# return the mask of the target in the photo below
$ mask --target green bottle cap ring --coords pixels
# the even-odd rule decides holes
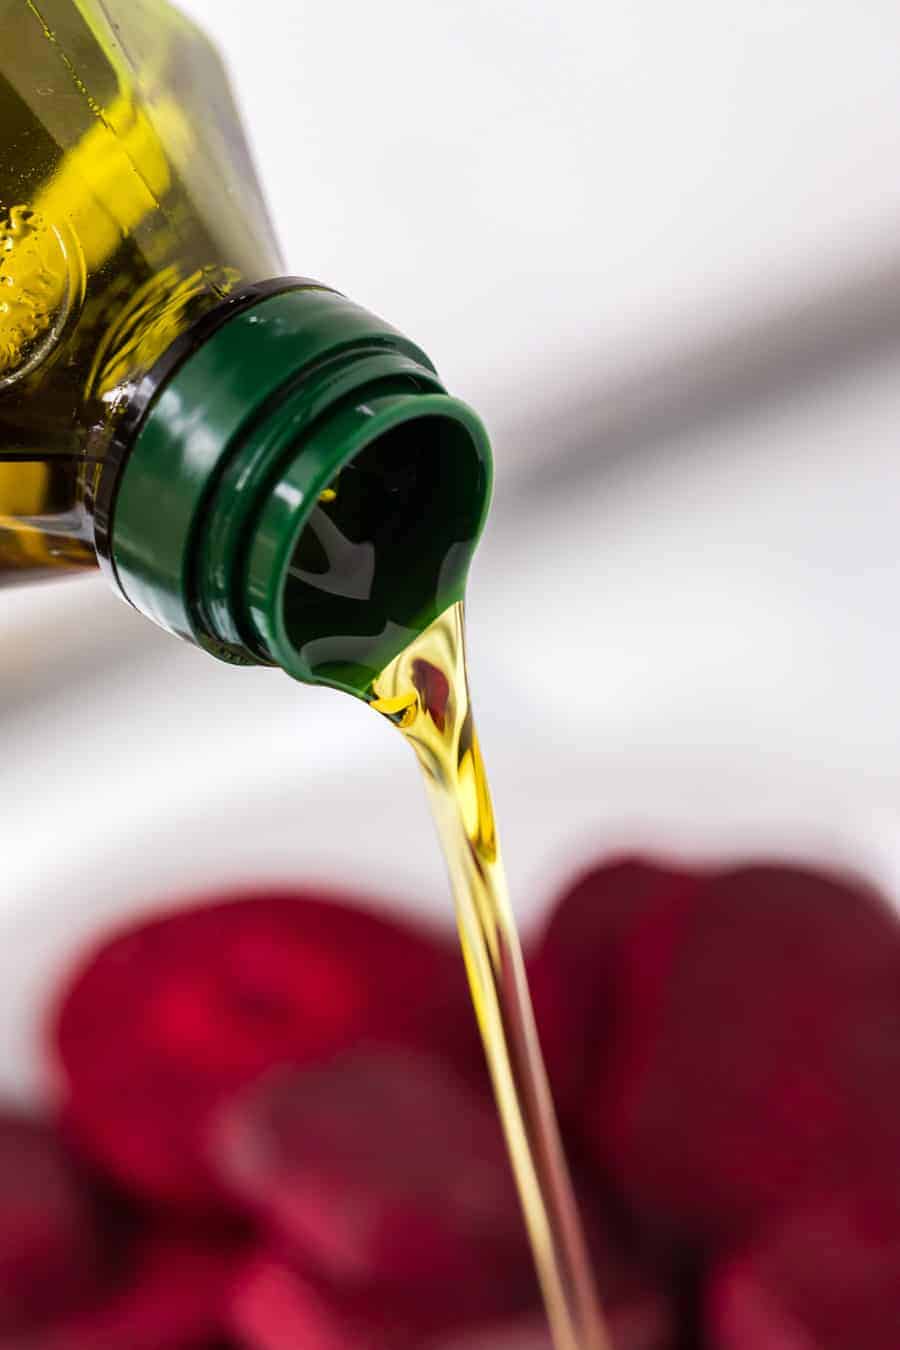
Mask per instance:
[[[465,405],[447,395],[425,353],[395,330],[336,293],[309,287],[267,297],[229,317],[165,380],[151,404],[121,470],[111,511],[110,554],[118,585],[133,605],[168,630],[235,664],[276,663],[298,679],[328,683],[363,695],[374,674],[420,629],[462,594],[468,565],[484,521],[490,493],[491,461],[488,439],[477,416]],[[385,509],[395,513],[379,535],[380,572],[371,578],[370,593],[333,594],[293,560],[320,495],[350,463],[380,492],[379,474],[385,475]],[[351,534],[367,514],[365,499],[349,515]]]

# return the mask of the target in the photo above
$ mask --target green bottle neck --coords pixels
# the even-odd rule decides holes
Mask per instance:
[[[329,684],[364,697],[375,675],[420,631],[463,593],[468,566],[487,511],[492,465],[487,437],[475,413],[446,393],[426,355],[400,334],[344,297],[306,281],[271,283],[273,293],[239,296],[165,359],[121,445],[121,463],[107,475],[98,531],[114,582],[133,605],[165,628],[233,664],[275,664],[300,680]]]

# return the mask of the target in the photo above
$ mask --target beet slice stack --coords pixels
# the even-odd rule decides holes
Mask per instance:
[[[253,892],[138,923],[100,947],[77,972],[60,999],[54,1030],[65,1115],[86,1151],[134,1194],[198,1212],[222,1204],[219,1188],[206,1163],[206,1132],[212,1111],[273,1065],[319,1063],[358,1044],[424,1045],[448,1019],[448,1005],[465,1018],[463,976],[453,942],[411,925],[401,925],[323,892]]]

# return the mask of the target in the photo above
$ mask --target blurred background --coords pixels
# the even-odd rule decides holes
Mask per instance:
[[[471,578],[469,609],[473,684],[518,914],[532,923],[578,860],[633,846],[698,858],[765,854],[851,863],[900,892],[900,642],[896,617],[900,578],[900,11],[886,0],[759,3],[547,0],[300,4],[241,0],[183,0],[226,53],[290,269],[326,280],[412,335],[434,357],[449,388],[480,410],[494,438],[498,472],[493,516]],[[161,633],[116,600],[100,579],[4,593],[0,603],[3,866],[0,876],[0,946],[14,952],[0,1001],[0,1087],[24,1093],[34,1087],[33,1018],[46,990],[87,936],[123,914],[222,883],[267,877],[350,881],[404,909],[449,917],[449,897],[416,772],[405,748],[363,705],[268,672],[230,669]]]

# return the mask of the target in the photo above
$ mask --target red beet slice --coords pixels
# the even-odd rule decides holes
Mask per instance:
[[[437,1339],[434,1343],[433,1350],[555,1350],[545,1318],[533,1315],[516,1322],[489,1325],[469,1330],[463,1335]]]
[[[579,1118],[583,1113],[585,1094],[596,1091],[598,1079],[604,1076],[616,1033],[618,1000],[617,983],[621,973],[623,945],[650,906],[677,905],[682,896],[694,894],[700,879],[685,870],[626,857],[586,871],[560,896],[529,958],[529,977],[538,1025],[558,1110],[563,1117]]]
[[[433,1350],[555,1350],[545,1318],[533,1314],[530,1318],[504,1324],[494,1324],[468,1330],[464,1335],[438,1339],[433,1342]],[[667,1309],[650,1306],[646,1308],[612,1308],[605,1319],[612,1350],[665,1350],[674,1344],[670,1315]]]
[[[540,1302],[532,1262],[498,1123],[492,1109],[444,1065],[423,1055],[386,1053],[349,1056],[322,1070],[275,1072],[226,1108],[214,1136],[223,1177],[269,1226],[271,1237],[316,1286],[312,1292],[283,1271],[269,1274],[256,1289],[252,1306],[302,1303],[308,1317],[336,1317],[343,1330],[329,1333],[340,1339],[392,1337],[440,1335],[534,1316]],[[617,1243],[598,1218],[596,1202],[587,1214],[593,1263],[617,1350],[666,1350],[674,1341],[671,1301],[657,1279]]]
[[[9,1332],[64,1311],[88,1295],[100,1276],[100,1246],[93,1209],[85,1183],[53,1127],[8,1108],[0,1112],[0,1332]]]
[[[649,1264],[608,1224],[608,1206],[603,1197],[593,1192],[584,1174],[576,1168],[573,1178],[586,1234],[599,1298],[613,1350],[669,1350],[679,1343],[675,1309],[667,1277]]]
[[[241,1343],[259,1350],[295,1350],[301,1346],[316,1350],[553,1350],[541,1309],[535,1305],[526,1315],[509,1321],[477,1323],[455,1328],[452,1308],[424,1305],[412,1316],[389,1296],[378,1293],[351,1293],[312,1281],[276,1257],[260,1257],[250,1265],[236,1287],[232,1307],[232,1326]],[[649,1291],[644,1305],[612,1301],[609,1306],[608,1323],[613,1350],[670,1350],[676,1342],[669,1305],[658,1295]]]
[[[126,1276],[101,1302],[75,1317],[57,1322],[23,1340],[0,1342],[1,1350],[203,1350],[224,1347],[228,1331],[230,1298],[239,1267],[237,1254],[225,1248],[205,1247],[178,1236],[154,1237],[145,1241],[136,1253]]]
[[[710,1350],[871,1350],[896,1350],[900,1340],[900,1194],[895,1178],[886,1178],[887,1187],[876,1195],[837,1196],[790,1214],[746,1251],[724,1263],[711,1280],[706,1307]]]
[[[335,1290],[309,1280],[276,1257],[261,1257],[249,1266],[235,1288],[231,1308],[231,1326],[240,1343],[256,1350],[296,1350],[300,1346],[316,1350],[421,1350],[427,1343],[434,1324],[413,1324],[381,1297]]]
[[[665,1227],[696,1236],[737,1235],[812,1188],[823,1194],[868,1170],[875,1176],[896,1170],[900,1149],[900,926],[895,915],[862,885],[786,867],[753,866],[719,874],[687,896],[662,895],[631,930],[624,945],[612,1067],[596,1076],[585,1116],[590,1144],[635,1207]]]
[[[67,1117],[94,1158],[136,1193],[184,1207],[210,1208],[219,1198],[202,1156],[209,1112],[275,1063],[323,1061],[349,1046],[365,1043],[420,1044],[434,1034],[431,1025],[467,1017],[462,969],[453,942],[320,892],[263,890],[139,922],[103,944],[87,959],[64,992],[54,1027]]]
[[[314,1283],[277,1258],[261,1257],[249,1266],[235,1288],[231,1305],[231,1325],[241,1344],[256,1350],[296,1350],[299,1346],[317,1350],[420,1350],[427,1343],[428,1331],[408,1323],[387,1303],[370,1295],[348,1295]]]
[[[396,1313],[419,1316],[423,1305],[448,1309],[452,1320],[525,1308],[537,1297],[531,1259],[498,1119],[491,1106],[443,1063],[422,1054],[383,1051],[347,1056],[324,1068],[277,1070],[227,1107],[213,1138],[223,1181],[271,1225],[273,1232],[305,1266],[344,1286],[390,1291]]]

